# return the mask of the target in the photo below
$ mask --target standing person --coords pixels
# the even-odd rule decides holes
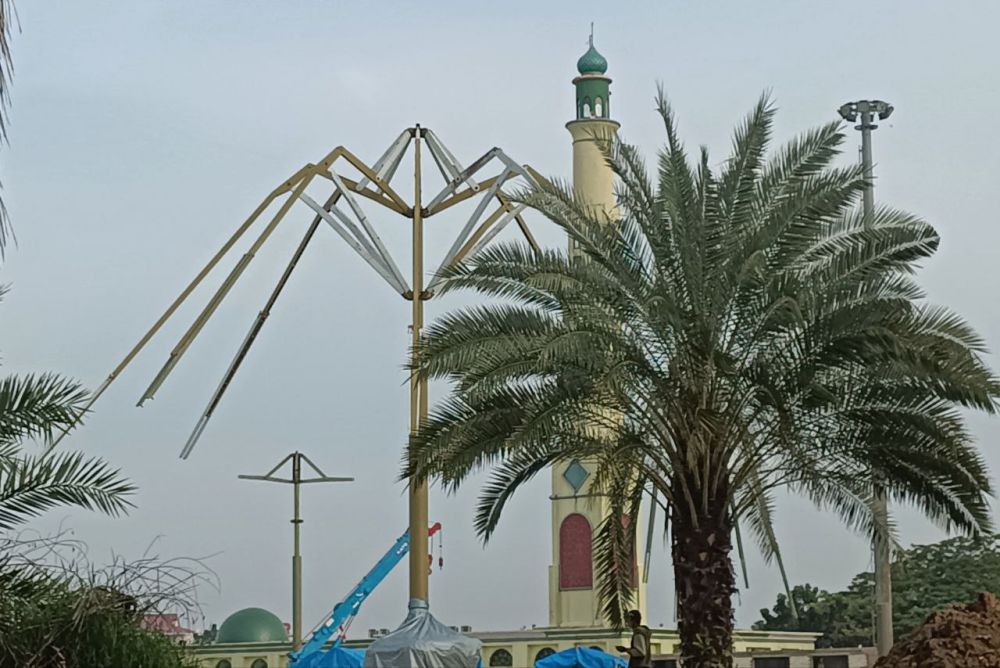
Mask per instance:
[[[632,631],[631,646],[627,648],[623,646],[616,647],[617,651],[628,655],[628,668],[652,668],[652,655],[650,647],[651,632],[647,626],[641,624],[641,613],[637,610],[630,610],[625,617]]]

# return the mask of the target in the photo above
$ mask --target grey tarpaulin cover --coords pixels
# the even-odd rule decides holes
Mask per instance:
[[[399,628],[391,633],[376,640],[367,649],[364,660],[364,668],[476,668],[480,658],[481,642],[457,632],[435,619],[430,613],[426,602],[418,599],[411,599],[408,615]]]

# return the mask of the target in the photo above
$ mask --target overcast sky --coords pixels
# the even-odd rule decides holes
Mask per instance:
[[[372,162],[402,129],[417,123],[433,128],[463,163],[496,145],[548,175],[571,175],[572,78],[592,20],[613,81],[612,109],[625,137],[651,154],[664,138],[651,104],[657,81],[664,82],[689,147],[707,143],[717,163],[725,157],[731,129],[766,88],[779,105],[779,140],[834,118],[840,103],[870,96],[892,101],[897,113],[874,134],[879,199],[926,216],[942,234],[941,250],[919,275],[933,300],[956,307],[1000,350],[997,183],[1000,172],[1000,57],[995,45],[1000,3],[899,1],[866,4],[759,0],[754,2],[417,2],[94,1],[19,2],[21,33],[14,37],[15,78],[10,148],[0,153],[0,177],[19,241],[0,273],[14,288],[1,309],[0,349],[8,372],[56,370],[96,386],[259,200],[297,169],[342,143]],[[357,483],[306,488],[304,495],[305,625],[311,628],[406,528],[405,490],[395,479],[408,424],[404,373],[409,308],[327,229],[321,229],[192,458],[181,462],[177,454],[310,217],[303,207],[294,209],[152,403],[138,410],[135,402],[209,293],[202,289],[105,395],[88,425],[66,443],[111,460],[140,486],[136,509],[125,519],[55,511],[39,527],[66,521],[100,561],[113,551],[136,557],[158,536],[161,555],[205,556],[222,579],[222,592],[203,591],[206,619],[219,622],[238,608],[261,605],[290,620],[290,489],[236,480],[237,473],[262,473],[293,449],[303,450],[330,474],[355,475]],[[517,496],[493,542],[484,549],[471,531],[475,483],[454,498],[433,492],[430,516],[444,524],[445,570],[432,576],[432,609],[445,622],[495,630],[546,624],[550,528],[547,475]],[[838,589],[871,563],[864,542],[801,500],[783,499],[777,526],[792,580]],[[367,602],[354,628],[395,627],[405,613],[406,571],[400,567]],[[750,589],[741,593],[737,622],[747,627],[781,587],[776,571],[750,555]],[[673,625],[669,561],[658,542],[650,584],[650,624]],[[405,220],[378,212],[372,217],[407,271]],[[439,259],[462,220],[443,216],[429,224],[428,257]],[[903,543],[936,541],[942,534],[912,513],[902,512]],[[973,427],[992,466],[1000,462],[997,422],[976,417]],[[536,218],[535,230],[546,243],[563,243]],[[857,160],[857,134],[852,131],[842,160]],[[409,194],[405,168],[396,181]],[[431,304],[432,317],[448,304]]]

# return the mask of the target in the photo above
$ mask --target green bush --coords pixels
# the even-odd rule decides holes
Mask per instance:
[[[64,578],[12,570],[0,574],[0,666],[14,668],[193,668],[198,664],[184,654],[184,649],[162,634],[141,628],[142,613],[132,598],[101,588],[81,587]]]

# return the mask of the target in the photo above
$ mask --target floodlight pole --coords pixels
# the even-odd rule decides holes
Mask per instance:
[[[894,645],[892,583],[891,573],[892,551],[891,539],[888,535],[888,503],[885,491],[878,480],[873,480],[874,494],[872,509],[876,527],[881,527],[884,531],[877,531],[873,539],[876,619],[875,628],[875,639],[878,656],[886,656]],[[862,133],[862,164],[866,183],[863,193],[863,213],[869,224],[874,215],[873,161],[872,156],[871,132],[878,127],[874,122],[876,114],[879,120],[886,120],[894,110],[892,105],[880,100],[863,100],[844,104],[839,110],[840,115],[849,122],[860,121],[854,128]]]
[[[300,527],[303,522],[300,512],[300,486],[305,483],[348,482],[355,480],[351,477],[328,477],[305,455],[296,451],[287,456],[264,475],[238,475],[240,479],[293,484],[293,528],[292,587],[292,601],[293,615],[292,632],[293,650],[298,651],[302,645],[302,563],[300,549]],[[290,459],[292,467],[292,475],[290,479],[274,477],[274,473],[284,466]],[[302,464],[303,460],[318,474],[316,478],[302,478]]]

